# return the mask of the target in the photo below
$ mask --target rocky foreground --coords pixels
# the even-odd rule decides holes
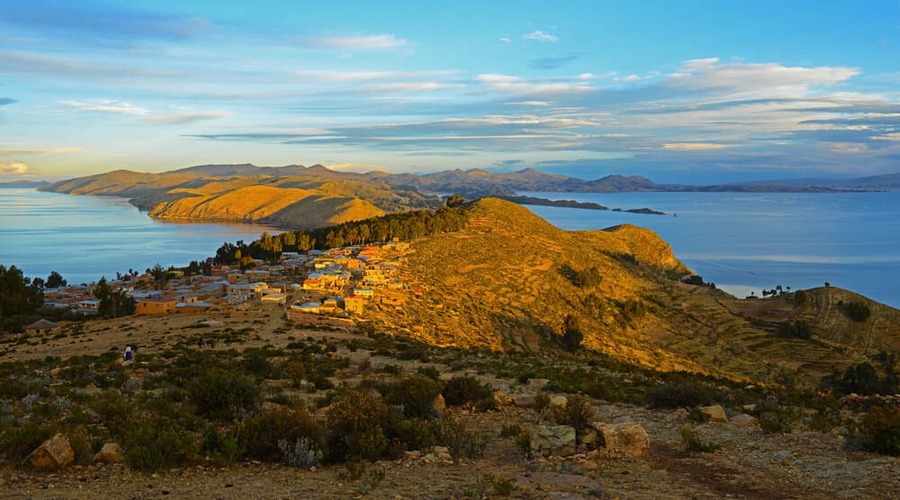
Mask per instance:
[[[473,459],[441,446],[406,451],[400,458],[298,467],[246,458],[229,462],[219,457],[200,457],[189,465],[144,472],[115,458],[76,457],[62,468],[37,469],[29,456],[18,462],[7,458],[0,469],[0,496],[7,498],[190,498],[351,498],[477,498],[505,496],[540,498],[892,498],[900,488],[900,459],[856,450],[852,432],[863,414],[853,398],[824,426],[817,417],[822,413],[796,403],[778,388],[723,388],[722,401],[703,407],[654,408],[645,404],[610,402],[619,398],[587,397],[558,389],[574,365],[572,361],[545,359],[531,361],[484,353],[421,348],[413,357],[405,344],[372,344],[360,333],[290,327],[272,311],[259,311],[223,318],[224,328],[202,327],[200,315],[179,315],[148,323],[126,318],[91,323],[88,328],[35,345],[3,351],[4,360],[27,359],[35,354],[79,360],[82,354],[107,350],[143,338],[134,365],[121,365],[127,380],[147,379],[160,370],[158,354],[192,356],[198,338],[219,338],[215,351],[221,354],[236,350],[248,354],[268,345],[276,368],[297,338],[306,338],[307,345],[336,346],[331,359],[346,358],[350,363],[331,378],[339,389],[299,391],[276,379],[262,381],[265,386],[282,386],[290,401],[306,401],[314,409],[318,398],[369,379],[436,372],[441,380],[470,376],[493,388],[490,408],[469,405],[445,407],[436,401],[435,411],[463,420],[484,448]],[[611,367],[600,369],[605,381],[619,380],[622,389],[650,382],[641,373],[617,372]],[[791,415],[774,431],[761,406],[777,399],[780,415]],[[745,390],[764,395],[758,404],[741,404],[735,396]],[[65,385],[66,366],[48,375],[51,388]],[[552,374],[543,379],[518,377],[505,369]],[[263,413],[284,403],[263,401]],[[75,390],[86,395],[110,391],[88,388]],[[328,412],[326,405],[314,411],[318,417]]]

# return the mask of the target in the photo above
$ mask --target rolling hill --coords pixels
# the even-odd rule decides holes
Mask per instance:
[[[328,169],[312,167],[290,167],[268,169],[245,165],[194,167],[177,171],[157,174],[121,170],[59,182],[45,186],[40,190],[78,195],[95,195],[128,197],[131,203],[155,217],[163,219],[248,221],[261,222],[296,228],[312,228],[416,208],[436,207],[441,203],[438,199],[385,185],[328,175]],[[269,175],[272,171],[283,175]]]
[[[737,299],[712,287],[684,284],[679,278],[691,273],[672,253],[671,248],[653,232],[633,226],[619,226],[600,231],[567,232],[550,225],[526,209],[502,200],[486,198],[472,204],[469,225],[462,231],[435,235],[415,242],[402,278],[417,292],[400,308],[380,306],[371,314],[380,329],[403,332],[435,345],[532,352],[556,351],[565,331],[575,325],[584,334],[583,346],[626,362],[664,370],[684,370],[741,379],[778,381],[790,378],[813,385],[836,369],[841,370],[881,350],[900,351],[900,311],[839,288],[823,288],[763,299]],[[847,304],[858,303],[870,312],[866,319],[856,322],[845,313]],[[806,324],[813,334],[806,339],[784,334],[785,325]]]

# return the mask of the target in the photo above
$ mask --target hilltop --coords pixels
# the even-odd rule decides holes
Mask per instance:
[[[679,279],[691,273],[673,254],[670,247],[653,232],[627,224],[600,231],[567,232],[552,226],[524,208],[502,200],[487,198],[471,204],[469,224],[463,231],[435,235],[415,241],[403,279],[421,292],[412,295],[401,311],[387,306],[373,316],[385,331],[401,331],[433,345],[540,353],[559,349],[568,328],[583,332],[583,347],[626,362],[668,371],[684,370],[733,378],[775,381],[790,378],[813,385],[834,370],[840,370],[880,350],[900,351],[900,311],[839,288],[822,288],[762,299],[737,299],[712,287],[686,284]],[[855,321],[847,315],[848,304],[858,304],[869,313],[864,321]],[[790,335],[797,324],[811,332],[806,339]]]

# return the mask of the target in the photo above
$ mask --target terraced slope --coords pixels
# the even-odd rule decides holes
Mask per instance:
[[[841,370],[881,350],[900,351],[900,311],[837,288],[822,288],[791,295],[742,301],[715,289],[684,284],[677,279],[690,271],[672,255],[671,248],[653,232],[633,226],[619,226],[602,231],[567,232],[554,227],[518,205],[495,199],[484,199],[474,203],[467,229],[415,241],[403,278],[412,290],[404,307],[375,307],[371,314],[380,329],[403,332],[437,345],[537,352],[558,351],[563,334],[574,326],[584,334],[583,346],[627,362],[668,370],[686,370],[743,379],[778,381],[790,379],[813,385],[834,369]],[[805,321],[813,332],[810,339],[791,338],[778,332],[784,323]],[[841,304],[862,303],[872,312],[866,321],[852,321]],[[602,278],[589,283],[578,282],[577,276],[590,270]]]

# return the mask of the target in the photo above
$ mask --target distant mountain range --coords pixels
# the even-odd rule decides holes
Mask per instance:
[[[10,182],[0,183],[0,188],[34,188],[43,186],[49,184],[49,182],[45,181],[18,180]]]
[[[275,176],[296,176],[353,180],[374,183],[383,183],[396,188],[435,193],[454,193],[474,197],[489,195],[511,195],[517,192],[581,192],[604,193],[627,192],[817,192],[871,190],[900,190],[900,173],[841,180],[806,179],[779,180],[703,185],[673,184],[660,184],[641,176],[610,175],[594,180],[587,180],[542,172],[531,168],[509,173],[495,173],[480,169],[461,170],[457,169],[418,175],[406,173],[396,174],[374,171],[364,173],[335,171],[318,164],[313,166],[291,165],[280,167],[258,167],[251,164],[232,165],[204,165],[185,168],[172,172],[208,176],[236,175],[241,176],[270,175]]]
[[[119,196],[129,198],[131,203],[155,217],[170,219],[255,221],[294,227],[315,227],[417,208],[435,208],[443,203],[433,193],[458,194],[471,199],[487,196],[498,196],[522,203],[515,195],[522,192],[612,193],[623,192],[836,192],[858,190],[900,190],[900,173],[841,181],[799,180],[737,183],[702,186],[675,184],[658,184],[644,177],[613,175],[594,180],[586,180],[527,169],[509,173],[494,173],[479,169],[463,170],[458,169],[419,175],[406,173],[397,174],[375,171],[362,173],[334,171],[321,165],[306,166],[260,167],[250,164],[196,165],[164,173],[145,173],[121,170],[46,184],[16,184],[17,186],[38,185],[40,190],[72,194]]]

